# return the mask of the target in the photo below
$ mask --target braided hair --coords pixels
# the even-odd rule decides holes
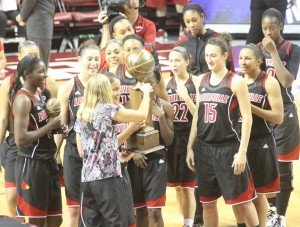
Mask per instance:
[[[12,101],[14,98],[16,94],[23,86],[23,81],[27,80],[26,79],[26,75],[24,74],[30,73],[35,69],[36,65],[40,63],[42,61],[38,58],[33,56],[26,56],[18,63],[17,68],[17,72],[14,74],[13,79],[12,87],[9,90],[9,102],[12,103]]]

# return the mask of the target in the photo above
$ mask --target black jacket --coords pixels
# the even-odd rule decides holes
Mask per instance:
[[[186,36],[176,42],[175,46],[180,46],[185,47],[191,56],[192,61],[190,65],[191,71],[190,73],[193,75],[199,76],[199,75],[209,71],[207,64],[205,60],[205,46],[209,38],[219,36],[220,34],[210,29],[207,29],[206,33],[201,37],[196,36],[192,35],[189,31],[188,36]]]

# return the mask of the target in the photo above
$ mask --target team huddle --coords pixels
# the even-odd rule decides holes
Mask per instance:
[[[5,128],[1,129],[0,140],[4,139],[1,150],[5,155],[4,161],[6,194],[10,214],[19,218],[29,218],[28,222],[39,226],[56,227],[62,224],[62,204],[60,178],[62,173],[60,153],[64,138],[63,172],[67,209],[66,226],[100,226],[104,227],[117,226],[127,227],[164,226],[161,208],[166,204],[166,187],[174,187],[184,226],[219,226],[217,200],[222,195],[226,204],[232,205],[238,226],[286,226],[285,216],[293,186],[293,161],[298,160],[300,145],[298,116],[291,90],[292,84],[298,73],[300,61],[300,47],[282,38],[283,18],[280,12],[272,8],[265,11],[262,17],[263,40],[257,44],[247,44],[240,51],[238,61],[241,73],[237,74],[234,70],[231,49],[231,36],[225,32],[221,34],[204,27],[205,12],[197,3],[189,3],[183,9],[183,19],[189,31],[188,35],[178,40],[169,54],[170,75],[163,78],[155,47],[136,34],[128,19],[120,14],[103,25],[103,32],[108,32],[113,39],[101,42],[101,48],[92,40],[85,40],[79,48],[78,62],[81,72],[57,90],[55,83],[47,73],[46,65],[39,59],[39,48],[34,42],[26,41],[19,47],[19,61],[16,73],[6,78],[1,85],[1,116],[5,116]],[[159,131],[159,140],[163,148],[148,154],[136,153],[127,147],[126,140],[133,134],[144,127],[150,110],[154,128]],[[50,118],[46,106],[48,100],[56,97],[60,101],[60,116]],[[131,109],[130,89],[139,90],[144,94],[138,108]],[[100,23],[108,19],[104,11],[99,17]],[[10,133],[4,140],[6,130]]]

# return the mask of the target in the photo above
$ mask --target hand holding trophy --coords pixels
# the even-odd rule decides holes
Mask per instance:
[[[52,98],[48,100],[46,104],[46,109],[47,113],[50,118],[54,118],[59,116],[61,111],[61,106],[59,100],[56,98]],[[56,130],[53,132],[52,133],[50,132],[48,136],[50,136],[52,134],[63,134],[63,136],[66,136],[68,129],[67,125],[63,124],[62,124],[60,129]]]
[[[130,90],[130,109],[138,109],[142,101],[143,97],[143,92],[147,91],[149,84],[144,84],[143,82],[145,78],[152,74],[155,68],[155,64],[153,56],[146,50],[137,50],[131,52],[128,56],[126,60],[126,67],[128,72],[137,80],[137,84],[134,88]],[[146,126],[141,129],[137,132],[132,135],[127,141],[127,148],[132,151],[137,153],[146,154],[162,150],[164,148],[159,142],[159,132],[153,128],[152,123],[152,105],[150,105],[148,116],[146,122]],[[151,90],[150,100],[151,104],[154,97],[153,92]]]

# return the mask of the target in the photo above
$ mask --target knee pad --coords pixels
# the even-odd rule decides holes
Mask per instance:
[[[288,190],[293,191],[294,187],[293,186],[293,175],[292,168],[293,170],[292,162],[286,162],[288,163],[282,162],[279,163],[280,182],[280,188],[284,190]]]

